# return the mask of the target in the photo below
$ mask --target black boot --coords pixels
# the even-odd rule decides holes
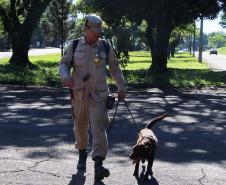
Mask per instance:
[[[104,177],[108,177],[110,174],[109,170],[103,167],[103,158],[98,156],[93,159],[95,162],[94,168],[95,168],[94,174],[95,178],[95,181],[99,181],[104,179]]]
[[[82,149],[84,150],[79,150],[79,159],[77,165],[77,169],[80,170],[86,170],[86,166],[87,154],[86,149]]]

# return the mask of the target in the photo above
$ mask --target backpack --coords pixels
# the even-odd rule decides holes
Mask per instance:
[[[106,53],[107,59],[107,64],[108,66],[108,61],[109,47],[110,49],[109,43],[105,40],[101,40],[102,44],[103,42],[104,49]],[[73,54],[71,62],[71,66],[73,66],[74,58],[74,54],[75,50],[77,47],[78,43],[80,39],[77,39],[73,40]]]

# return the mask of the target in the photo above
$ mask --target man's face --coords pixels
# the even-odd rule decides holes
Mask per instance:
[[[97,41],[100,37],[101,36],[101,32],[95,33],[97,32],[92,31],[92,29],[87,26],[85,27],[86,39],[89,44],[93,44],[97,42]]]

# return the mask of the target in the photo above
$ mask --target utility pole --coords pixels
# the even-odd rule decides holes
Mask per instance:
[[[202,61],[202,57],[203,45],[203,17],[201,17],[200,22],[200,32],[199,47],[199,55],[198,60],[201,64]]]

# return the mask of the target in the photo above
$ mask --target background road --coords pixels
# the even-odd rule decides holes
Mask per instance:
[[[226,55],[219,54],[217,55],[210,55],[209,52],[203,52],[203,61],[207,62],[208,65],[211,70],[216,71],[226,71]],[[43,49],[30,49],[29,52],[29,56],[34,56],[46,54],[60,53],[61,52],[60,48],[45,48]],[[0,52],[0,59],[3,58],[9,57],[13,54],[10,52]],[[196,51],[196,56],[198,56],[198,54]]]
[[[166,112],[172,115],[156,125],[155,132],[159,140],[159,143],[153,168],[154,178],[146,182],[141,179],[136,180],[132,175],[134,167],[128,157],[132,147],[135,143],[137,131],[125,107],[120,105],[117,117],[109,135],[109,153],[104,165],[110,169],[111,176],[100,183],[95,183],[93,176],[93,163],[89,156],[88,161],[88,167],[86,172],[78,172],[75,168],[78,158],[78,154],[73,145],[74,140],[72,131],[73,125],[71,119],[68,90],[64,89],[50,88],[32,88],[0,86],[0,185],[7,185],[118,185],[225,185],[226,179],[226,144],[225,140],[226,130],[226,89],[214,89],[190,90],[179,92],[172,89],[153,89],[138,91],[129,89],[127,101],[132,112],[139,127],[142,128],[153,118]],[[140,168],[142,178],[144,167]],[[112,116],[113,112],[112,110],[109,115]]]
[[[226,55],[219,54],[217,55],[214,54],[210,55],[209,52],[203,52],[203,61],[207,63],[210,69],[210,70],[217,71],[225,71],[226,73]],[[196,56],[198,56],[198,53],[196,53]]]
[[[59,53],[61,52],[60,48],[45,48],[43,49],[30,49],[29,52],[29,56],[33,56],[47,54]],[[13,52],[0,52],[0,59],[2,58],[11,57],[12,53]]]

